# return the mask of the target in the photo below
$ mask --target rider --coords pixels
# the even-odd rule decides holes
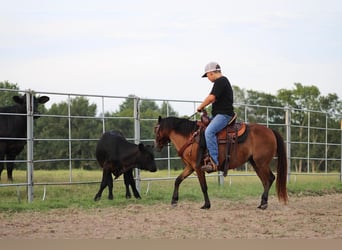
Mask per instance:
[[[211,120],[208,126],[205,131],[205,136],[207,147],[209,154],[209,160],[202,168],[203,171],[207,171],[209,173],[217,170],[219,162],[218,159],[218,146],[216,134],[225,127],[234,115],[233,100],[233,91],[231,85],[229,81],[226,77],[222,75],[220,65],[215,62],[209,62],[205,67],[205,74],[201,77],[207,77],[212,83],[213,81],[213,86],[210,93],[198,107],[196,111],[201,112],[207,105],[212,104],[212,109],[211,113],[212,115]]]

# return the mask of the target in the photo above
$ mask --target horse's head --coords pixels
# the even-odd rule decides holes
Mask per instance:
[[[155,134],[155,140],[154,147],[157,151],[161,151],[162,148],[170,142],[169,133],[168,134],[165,128],[163,128],[162,120],[163,122],[163,120],[160,115],[158,119],[158,124],[156,125],[154,130]]]

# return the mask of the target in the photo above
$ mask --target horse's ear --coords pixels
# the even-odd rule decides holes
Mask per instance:
[[[159,124],[162,118],[160,115],[158,118],[158,122]]]

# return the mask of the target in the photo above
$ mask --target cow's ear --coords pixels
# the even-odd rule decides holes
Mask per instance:
[[[50,98],[47,96],[41,96],[40,98],[39,96],[38,103],[43,104],[49,101]]]
[[[138,147],[140,151],[144,151],[145,147],[143,143],[139,143]]]
[[[12,97],[15,103],[22,104],[24,103],[24,97],[16,95],[17,96],[14,96]]]

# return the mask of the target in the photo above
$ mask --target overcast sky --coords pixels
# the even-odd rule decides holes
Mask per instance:
[[[159,0],[124,1],[110,0],[89,1],[85,0],[0,0],[0,80],[18,84],[22,90],[31,89],[37,91],[124,96],[132,94],[145,98],[156,98],[202,100],[208,93],[212,85],[207,79],[201,78],[205,64],[211,61],[217,61],[232,84],[244,89],[248,89],[274,94],[281,88],[292,89],[296,81],[306,85],[316,85],[323,95],[335,93],[342,97],[341,77],[342,67],[342,0],[287,0],[282,1],[270,0],[247,1],[241,0],[190,1],[182,0],[165,1]]]

